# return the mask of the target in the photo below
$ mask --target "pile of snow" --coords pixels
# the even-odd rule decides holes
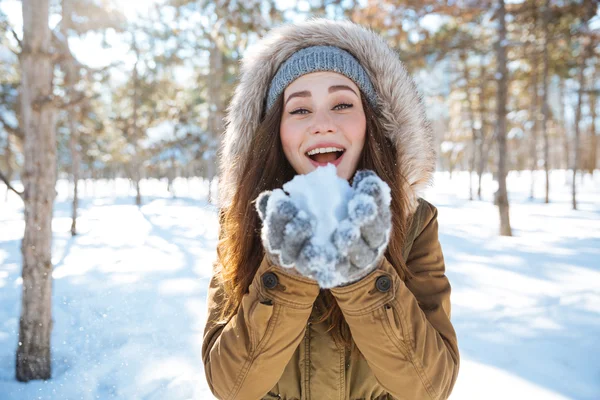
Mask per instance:
[[[338,224],[348,216],[347,207],[349,201],[353,195],[353,190],[345,179],[339,178],[336,173],[336,168],[332,163],[319,168],[306,175],[297,175],[290,181],[283,185],[283,190],[288,193],[293,202],[302,210],[315,217],[317,225],[314,239],[315,243],[325,246],[332,246],[330,239]]]
[[[172,183],[177,198],[167,191],[167,181],[142,180],[143,207],[134,206],[135,190],[128,181],[87,181],[80,184],[79,236],[70,237],[71,182],[58,180],[53,223],[53,282],[52,380],[22,383],[14,379],[22,287],[20,246],[24,228],[22,201],[0,183],[0,400],[110,399],[185,400],[213,399],[204,375],[201,350],[206,314],[206,295],[218,240],[218,209],[207,202],[208,180],[178,178]],[[509,172],[508,181],[513,238],[498,237],[498,209],[491,203],[497,186],[489,173],[483,177],[483,200],[468,201],[469,174],[436,172],[435,185],[426,192],[426,198],[438,208],[439,233],[448,277],[452,286],[452,322],[458,337],[462,365],[451,400],[495,399],[598,400],[600,391],[600,345],[600,210],[600,171],[577,179],[579,211],[571,210],[570,171],[551,171],[550,204],[544,204],[544,171],[535,174],[535,199],[530,201],[531,174]],[[19,191],[23,186],[16,181],[12,183]]]

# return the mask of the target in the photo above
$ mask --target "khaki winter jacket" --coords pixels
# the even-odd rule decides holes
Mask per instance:
[[[351,351],[338,347],[325,329],[325,323],[312,324],[310,319],[313,304],[320,291],[315,281],[289,274],[281,267],[271,264],[264,258],[236,316],[225,325],[217,324],[219,299],[223,291],[214,278],[211,282],[208,295],[209,314],[203,344],[203,361],[210,388],[218,399],[316,399],[353,399],[447,399],[456,380],[459,366],[459,355],[456,335],[450,321],[450,285],[444,273],[444,262],[437,232],[437,210],[427,202],[421,201],[414,222],[416,238],[405,245],[406,263],[415,276],[407,286],[399,277],[393,266],[385,259],[377,270],[356,283],[331,290],[350,328],[356,347]],[[265,278],[275,276],[277,285],[273,287],[273,281]]]
[[[219,203],[226,208],[242,183],[240,179],[246,160],[250,159],[250,140],[262,118],[268,85],[280,64],[298,49],[314,45],[334,45],[346,50],[355,56],[368,73],[378,95],[378,107],[385,133],[395,145],[398,156],[395,168],[406,180],[396,195],[413,218],[402,256],[415,277],[404,283],[393,266],[385,258],[375,271],[352,285],[331,289],[349,327],[355,345],[352,350],[338,348],[323,324],[311,324],[311,313],[320,289],[314,281],[288,273],[264,258],[235,316],[225,324],[217,321],[223,290],[215,276],[211,281],[207,300],[208,317],[203,340],[203,359],[207,380],[212,391],[218,399],[352,399],[447,399],[453,387],[459,370],[459,355],[456,335],[450,320],[450,289],[438,236],[437,209],[419,197],[428,184],[436,165],[431,129],[425,117],[424,107],[413,82],[407,74],[398,57],[379,36],[353,23],[313,20],[276,29],[245,54],[239,83],[229,108],[225,136],[220,160]]]

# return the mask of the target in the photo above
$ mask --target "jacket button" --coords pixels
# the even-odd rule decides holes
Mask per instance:
[[[375,286],[376,286],[377,290],[384,293],[389,291],[391,287],[391,280],[388,276],[384,275],[377,278]]]
[[[263,274],[261,278],[262,278],[262,282],[264,286],[268,289],[274,289],[278,284],[278,279],[276,274],[272,272],[268,272],[264,274]]]

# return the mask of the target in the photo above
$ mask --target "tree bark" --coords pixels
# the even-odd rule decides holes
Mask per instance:
[[[512,236],[509,215],[509,206],[506,183],[506,111],[508,84],[507,57],[506,52],[506,22],[505,20],[506,12],[504,0],[499,0],[499,21],[498,26],[499,36],[496,44],[497,62],[497,81],[498,85],[497,102],[497,121],[498,159],[498,182],[497,203],[499,208],[500,220],[500,234],[503,236]]]
[[[22,304],[19,331],[19,344],[16,355],[16,379],[25,382],[37,379],[50,379],[51,373],[50,340],[52,327],[51,306],[52,273],[51,254],[53,204],[55,199],[56,169],[56,146],[55,127],[57,111],[52,101],[53,60],[50,52],[51,34],[48,23],[49,17],[49,0],[22,0],[23,30],[22,52],[20,56],[22,79],[22,92],[21,103],[24,137],[24,166],[23,170],[25,231],[21,248],[23,260]]]
[[[550,0],[547,0],[543,9],[543,32],[544,36],[543,53],[543,79],[542,83],[543,87],[542,110],[543,117],[542,122],[542,129],[544,141],[544,154],[545,184],[545,204],[549,203],[549,193],[550,189],[549,172],[549,147],[548,124],[549,116],[548,93],[549,55],[548,57],[549,35],[549,22]]]

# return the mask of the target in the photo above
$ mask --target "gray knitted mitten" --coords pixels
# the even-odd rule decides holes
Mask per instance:
[[[391,200],[390,187],[373,172],[368,170],[361,170],[356,173],[353,182],[354,195],[348,204],[348,218],[342,221],[332,235],[332,240],[339,253],[336,268],[338,275],[338,285],[343,286],[359,280],[376,269],[388,245],[391,231],[391,213],[390,208]]]
[[[262,192],[257,198],[256,207],[263,224],[261,235],[262,242],[266,252],[272,262],[285,268],[295,268],[295,271],[307,277],[320,281],[325,277],[320,276],[327,273],[323,268],[323,265],[333,265],[336,259],[335,251],[330,247],[317,244],[312,240],[317,226],[315,218],[304,210],[300,210],[285,192],[279,188],[274,190]]]

